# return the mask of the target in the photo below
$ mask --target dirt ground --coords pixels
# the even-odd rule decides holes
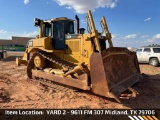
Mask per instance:
[[[149,75],[149,78],[144,79],[140,81],[133,86],[134,89],[139,93],[136,98],[126,99],[122,99],[122,103],[121,104],[117,103],[114,99],[104,98],[95,95],[88,92],[74,90],[69,88],[65,90],[64,86],[62,90],[55,90],[55,88],[60,86],[53,85],[53,87],[54,88],[45,86],[35,81],[30,81],[32,80],[27,79],[26,70],[26,66],[22,65],[20,67],[16,66],[15,61],[15,57],[10,57],[1,62],[0,60],[0,108],[77,108],[75,109],[82,108],[88,108],[86,109],[94,108],[107,109],[112,108],[110,109],[121,108],[119,109],[126,108],[133,108],[131,109],[138,108],[136,109],[141,108],[155,109],[159,108],[160,110],[160,103],[159,105],[160,97],[160,67],[153,67],[149,65],[145,64],[141,64],[140,66],[141,72],[146,74]]]

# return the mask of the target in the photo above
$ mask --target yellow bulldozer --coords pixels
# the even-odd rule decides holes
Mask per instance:
[[[56,19],[43,20],[35,18],[34,22],[35,26],[39,26],[39,35],[34,39],[29,40],[26,50],[22,59],[16,57],[16,64],[18,65],[23,64],[27,65],[27,74],[29,79],[38,78],[43,78],[43,79],[70,86],[79,89],[92,91],[95,94],[106,97],[115,98],[120,103],[120,97],[122,93],[128,89],[134,84],[138,81],[141,76],[139,66],[135,52],[130,52],[127,48],[117,47],[113,47],[111,34],[108,29],[105,17],[102,17],[100,24],[102,28],[102,32],[101,33],[97,31],[94,22],[91,11],[89,10],[86,16],[86,21],[87,29],[88,33],[85,33],[85,29],[80,27],[80,20],[76,14],[76,20],[68,19],[67,17],[55,18]],[[107,43],[109,47],[107,49],[106,45]],[[73,29],[76,28],[76,30]]]

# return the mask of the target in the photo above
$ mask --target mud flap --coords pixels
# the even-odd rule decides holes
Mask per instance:
[[[91,56],[90,62],[91,64],[91,77],[92,89],[93,93],[97,94],[102,96],[115,98],[118,102],[120,102],[119,97],[119,95],[127,89],[138,81],[140,76],[140,71],[139,66],[135,52],[132,52],[125,48],[112,47],[102,51],[101,53],[93,53]]]

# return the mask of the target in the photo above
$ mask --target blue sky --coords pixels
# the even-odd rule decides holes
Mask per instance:
[[[90,9],[92,10],[95,24],[98,31],[101,32],[101,28],[99,23],[102,16],[105,16],[108,24],[109,29],[112,34],[113,42],[114,46],[118,46],[125,47],[125,46],[132,47],[138,47],[147,45],[152,44],[160,44],[160,0],[83,0],[26,0],[0,0],[0,39],[11,39],[11,36],[15,36],[34,37],[38,34],[38,28],[33,25],[33,21],[35,17],[42,19],[46,19],[60,17],[66,17],[74,19],[75,15],[77,14],[81,20],[81,27],[86,28],[85,22],[85,18],[87,10]]]

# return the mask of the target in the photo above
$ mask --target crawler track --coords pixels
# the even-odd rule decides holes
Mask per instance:
[[[28,77],[34,81],[36,81],[43,85],[45,85],[45,86],[53,88],[54,90],[58,92],[61,91],[66,92],[74,89],[71,87],[67,87],[69,86],[64,85],[54,82],[51,81],[46,79],[34,77],[32,77],[32,69],[36,68],[35,67],[34,64],[34,60],[35,56],[40,55],[44,57],[45,59],[49,60],[49,61],[61,66],[70,70],[72,70],[76,65],[67,61],[57,57],[58,56],[47,54],[46,54],[39,52],[35,52],[29,62],[27,66],[27,73]]]
[[[45,54],[40,52],[35,52],[29,62],[27,66],[27,74],[29,78],[32,78],[32,72],[31,72],[34,67],[35,67],[34,64],[34,57],[38,55],[44,56],[43,57],[51,62],[52,62],[58,65],[71,70],[72,69],[76,66],[76,65],[72,63],[57,57],[58,56],[56,56],[52,54],[53,55],[49,54]]]
[[[71,92],[77,90],[75,88],[64,85],[54,82],[52,82],[52,81],[41,78],[36,78],[31,80],[37,82],[43,86],[44,86],[48,87],[52,89],[56,92]]]

